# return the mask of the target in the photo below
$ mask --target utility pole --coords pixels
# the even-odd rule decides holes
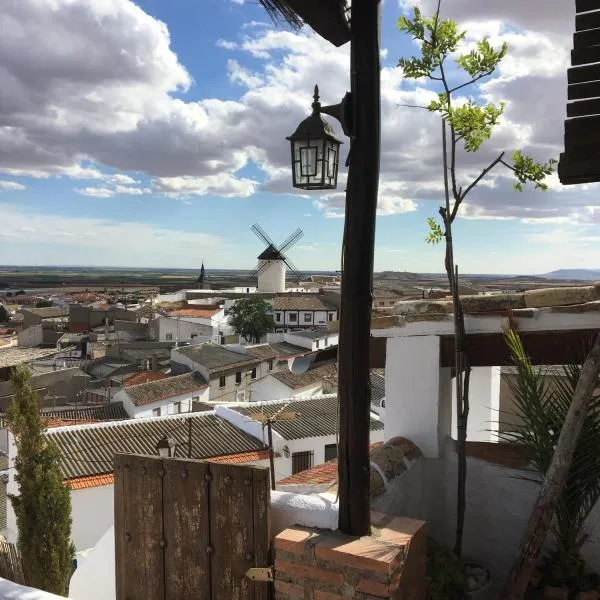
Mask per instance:
[[[352,535],[370,535],[370,463],[369,450],[370,426],[369,351],[372,301],[372,286],[376,212],[378,192],[380,153],[380,113],[379,0],[353,0],[351,7],[351,87],[353,114],[353,136],[351,142],[346,198],[338,362],[338,395],[340,406],[340,432],[338,465],[340,506],[339,527],[345,533]]]
[[[271,489],[275,490],[276,487],[275,482],[274,452],[273,446],[272,433],[272,421],[269,419],[267,422],[268,437],[269,455],[270,468],[271,480]]]

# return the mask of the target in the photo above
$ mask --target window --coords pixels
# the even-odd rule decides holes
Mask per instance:
[[[310,313],[304,313],[304,322],[306,323],[310,323],[312,320],[312,314]]]
[[[298,452],[292,453],[292,475],[308,469],[312,468],[313,464],[313,460],[314,454],[312,451],[307,451],[303,452]]]
[[[181,412],[181,402],[175,402],[173,405],[173,409],[174,414],[180,414]]]
[[[325,445],[325,462],[336,459],[337,457],[337,446],[334,442],[334,444],[329,444]]]
[[[197,333],[193,333],[192,332],[191,337],[192,340],[198,336],[198,334]]]
[[[242,381],[242,375],[241,371],[237,371],[239,372],[236,372],[235,377],[236,384],[240,384]]]
[[[166,341],[172,341],[173,337],[173,334],[171,333],[166,333]]]
[[[276,322],[281,322],[281,314],[282,313],[278,312],[276,313],[275,314],[275,318]]]
[[[298,314],[296,313],[290,313],[289,316],[289,321],[292,322],[297,322],[298,318]]]
[[[385,301],[380,301],[379,304],[380,307],[385,306]]]
[[[257,370],[256,367],[251,370],[251,379],[256,379],[257,374]]]
[[[267,364],[268,371],[271,371],[273,368],[273,360],[269,360],[268,359]]]
[[[226,383],[226,377],[224,376],[220,376],[219,379],[219,387],[221,388],[225,387]]]
[[[317,338],[316,343],[316,349],[319,349],[319,341]]]
[[[152,416],[155,417],[160,417],[161,415],[161,409],[160,407],[152,410]]]
[[[329,313],[328,318],[328,319],[330,322],[333,321],[334,313]]]

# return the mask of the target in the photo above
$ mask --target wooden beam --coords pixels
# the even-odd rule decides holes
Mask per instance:
[[[575,49],[579,49],[592,47],[600,45],[600,27],[595,29],[587,30],[585,31],[575,32],[573,38],[573,45]]]
[[[592,346],[595,336],[600,329],[596,330],[581,330],[538,332],[525,332],[519,333],[533,365],[559,365],[574,362],[583,363],[588,350]],[[511,358],[502,334],[475,334],[467,335],[467,344],[471,365],[475,367],[482,366],[505,366],[511,364]],[[440,350],[440,367],[452,367],[454,363],[454,341],[453,336],[442,336]]]
[[[371,337],[370,342],[370,368],[385,368],[387,343],[387,338],[383,337]]]
[[[571,85],[568,86],[568,100],[584,99],[596,97],[600,97],[600,82],[595,82],[583,83]]]
[[[571,50],[571,64],[574,66],[587,64],[600,61],[600,46],[595,46],[589,48],[579,49],[575,49]]]
[[[576,31],[582,31],[586,30],[600,27],[600,11],[595,11],[576,15]]]
[[[600,80],[600,63],[589,65],[572,67],[568,69],[568,84],[585,83]]]
[[[591,115],[596,115],[600,114],[600,97],[595,99],[589,99],[573,102],[567,104],[567,117],[573,117]]]
[[[347,186],[343,255],[343,266],[339,339],[338,394],[340,405],[340,431],[338,464],[340,505],[339,512],[339,529],[349,535],[368,535],[370,531],[370,466],[369,447],[370,435],[369,416],[370,410],[369,355],[376,213],[380,162],[380,83],[379,0],[353,0],[351,7],[351,82],[353,114],[353,138]]]
[[[574,159],[567,153],[561,153],[558,168],[559,179],[563,185],[567,185],[596,182],[600,181],[600,157],[595,159]]]
[[[576,0],[575,5],[576,13],[580,13],[585,12],[596,10],[600,10],[600,0]]]
[[[565,133],[568,135],[574,135],[593,134],[600,133],[600,116],[588,116],[586,117],[576,118],[565,121]]]

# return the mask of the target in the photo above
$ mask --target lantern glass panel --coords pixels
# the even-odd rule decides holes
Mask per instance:
[[[333,184],[335,185],[337,177],[338,166],[339,156],[339,144],[331,140],[327,142],[327,156],[326,154],[327,168],[326,175],[329,184]]]
[[[318,188],[322,186],[325,174],[324,147],[324,140],[320,139],[306,139],[304,140],[294,140],[293,145],[294,173],[295,185],[309,189],[312,188]]]

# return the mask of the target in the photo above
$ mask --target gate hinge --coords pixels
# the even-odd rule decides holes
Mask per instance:
[[[246,577],[254,581],[274,581],[274,571],[273,567],[257,567],[253,568],[249,568],[246,572]]]

